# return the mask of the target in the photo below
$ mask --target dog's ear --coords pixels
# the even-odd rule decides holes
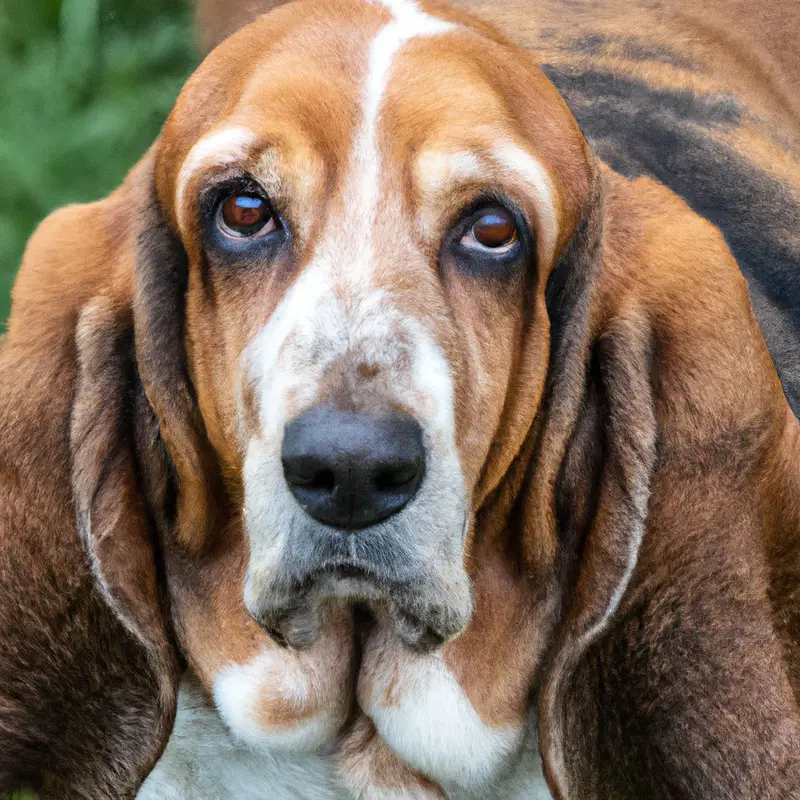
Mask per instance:
[[[579,418],[566,451],[556,485],[556,516],[564,550],[574,552],[580,543],[579,559],[560,565],[561,583],[571,588],[571,600],[563,602],[567,614],[549,663],[540,702],[540,733],[548,776],[561,797],[573,797],[568,767],[571,757],[581,750],[580,735],[565,704],[565,684],[569,684],[585,653],[611,623],[633,573],[646,524],[651,480],[656,458],[656,420],[650,367],[652,355],[650,326],[644,316],[634,312],[615,321],[594,344],[589,360]],[[595,796],[584,787],[579,796]]]
[[[152,186],[149,200],[142,211],[134,278],[134,317],[136,361],[147,398],[155,413],[174,471],[177,484],[176,535],[179,541],[191,549],[198,549],[204,544],[207,531],[213,528],[215,506],[212,502],[213,490],[216,485],[217,470],[188,373],[184,337],[185,298],[188,277],[186,255],[181,243],[162,214]]]
[[[78,364],[71,424],[72,482],[79,534],[89,552],[95,578],[104,597],[128,631],[143,646],[167,704],[173,701],[174,658],[159,587],[155,520],[165,512],[147,502],[158,491],[155,486],[164,486],[158,499],[163,503],[169,481],[164,460],[145,447],[141,429],[153,426],[152,413],[142,402],[142,391],[136,374],[133,347],[133,321],[130,307],[108,296],[96,296],[81,310],[76,331]],[[148,473],[149,493],[145,488],[143,473]]]
[[[168,622],[155,526],[168,515],[169,475],[165,452],[158,452],[155,419],[145,399],[135,368],[132,310],[129,303],[103,294],[92,299],[81,311],[76,328],[77,369],[70,433],[73,495],[79,535],[87,549],[97,587],[114,614],[141,649],[152,677],[152,696],[145,699],[148,707],[143,713],[133,708],[115,723],[121,728],[142,729],[143,739],[133,744],[120,735],[120,742],[128,751],[118,755],[130,764],[142,763],[141,779],[166,744],[175,714],[178,666]],[[103,779],[112,785],[110,775]]]
[[[135,249],[136,210],[140,207],[139,184],[151,171],[146,157],[121,188],[102,201],[60,209],[43,222],[29,243],[15,286],[8,334],[0,345],[0,704],[0,792],[30,786],[43,798],[131,799],[158,758],[167,739],[175,713],[178,667],[166,619],[151,515],[157,495],[154,486],[169,484],[166,456],[138,445],[140,427],[153,428],[153,420],[137,378],[133,347],[131,284]],[[168,503],[169,488],[161,490]]]
[[[558,800],[654,797],[789,797],[800,792],[800,719],[775,631],[764,545],[769,539],[764,513],[770,477],[768,466],[784,429],[788,409],[752,315],[740,272],[717,231],[656,187],[617,183],[612,188],[611,231],[603,231],[592,264],[579,259],[588,242],[579,239],[559,283],[553,285],[548,309],[557,331],[530,503],[539,512],[550,497],[552,530],[536,531],[552,537],[546,547],[530,543],[525,558],[555,573],[561,613],[538,687],[539,742],[548,783]]]

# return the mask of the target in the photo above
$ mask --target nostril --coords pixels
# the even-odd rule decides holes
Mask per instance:
[[[306,485],[311,489],[323,491],[332,492],[336,485],[336,479],[332,470],[321,470],[311,478]]]
[[[284,474],[287,481],[292,485],[306,489],[331,492],[336,488],[336,477],[333,470],[319,463],[316,459],[299,457],[282,459]]]
[[[373,480],[373,486],[378,491],[389,491],[408,488],[410,484],[412,484],[420,479],[422,470],[422,463],[417,461],[399,465],[393,465],[379,469],[375,474]]]

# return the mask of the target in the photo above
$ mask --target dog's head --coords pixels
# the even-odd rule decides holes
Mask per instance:
[[[107,200],[47,222],[38,241],[69,241],[69,267],[31,256],[18,290],[10,337],[32,327],[51,274],[75,276],[78,370],[72,417],[73,485],[78,515],[101,588],[162,679],[159,737],[174,703],[170,621],[178,644],[235,733],[252,744],[293,750],[319,747],[336,737],[352,709],[355,657],[352,601],[370,604],[383,627],[363,648],[359,702],[397,754],[436,781],[477,774],[476,785],[506,769],[528,731],[531,685],[538,684],[549,773],[555,784],[572,768],[564,731],[581,729],[561,708],[579,660],[605,631],[633,578],[648,517],[659,420],[667,453],[737,428],[746,414],[783,408],[734,263],[718,234],[667,193],[646,182],[634,188],[599,168],[567,107],[531,57],[480,22],[445,7],[407,2],[311,1],[279,7],[223,42],[188,81],[157,143],[123,188]],[[429,715],[395,720],[399,695],[439,676],[464,724],[431,732]],[[449,642],[436,666],[397,688],[397,640],[419,652]],[[731,402],[730,382],[746,368],[747,403]],[[79,275],[72,264],[114,265],[108,274]],[[490,651],[512,642],[500,669]],[[611,225],[603,219],[603,185],[608,190]],[[549,679],[536,677],[550,647]],[[403,648],[407,663],[434,663]],[[670,400],[657,406],[654,385]],[[669,560],[651,555],[652,571]]]
[[[103,597],[147,655],[164,691],[156,736],[162,742],[174,704],[173,642],[206,687],[233,733],[259,747],[311,750],[335,739],[353,709],[356,657],[352,600],[366,601],[400,641],[422,651],[451,640],[468,626],[481,591],[476,585],[475,515],[502,481],[527,439],[543,395],[552,350],[545,287],[564,282],[565,264],[585,239],[587,210],[597,205],[594,158],[560,97],[529,56],[471,18],[443,8],[313,0],[280,8],[238,32],[211,54],[185,87],[158,141],[120,189],[104,201],[55,214],[35,234],[17,284],[9,338],[20,343],[39,329],[41,303],[69,300],[60,329],[78,351],[72,410],[72,481],[79,526]],[[70,285],[57,292],[54,273]],[[89,273],[73,265],[103,265]]]
[[[185,264],[186,304],[184,327],[188,368],[203,424],[228,489],[241,511],[250,551],[243,597],[255,620],[297,642],[314,633],[314,609],[329,596],[353,596],[385,605],[404,638],[412,644],[448,641],[466,626],[472,611],[466,563],[473,513],[505,472],[529,429],[541,397],[550,349],[544,291],[551,268],[579,223],[592,181],[593,164],[582,136],[560,97],[529,57],[468,17],[413,5],[343,2],[294,5],[281,8],[230,38],[206,60],[184,90],[157,146],[155,203]],[[139,276],[139,315],[152,315],[158,285],[172,279],[153,250]],[[199,464],[195,456],[176,451],[175,464]],[[197,526],[182,533],[195,541],[208,535]],[[159,411],[158,386],[147,389]],[[161,421],[166,432],[172,422],[165,408]]]

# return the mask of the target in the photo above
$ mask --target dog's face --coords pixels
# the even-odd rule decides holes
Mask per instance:
[[[544,288],[551,265],[576,226],[591,173],[585,142],[558,94],[524,54],[468,19],[402,4],[343,1],[281,8],[240,32],[214,52],[189,82],[164,130],[156,167],[158,198],[178,232],[190,264],[185,325],[190,369],[206,429],[235,497],[240,498],[249,551],[243,599],[255,620],[299,643],[315,636],[318,607],[329,597],[358,597],[386,609],[398,633],[409,644],[421,646],[447,641],[466,627],[472,612],[468,558],[473,513],[511,462],[526,434],[539,404],[549,352]]]
[[[745,283],[721,234],[662,186],[598,169],[564,104],[527,55],[465,16],[400,0],[311,0],[277,10],[224,43],[189,82],[159,140],[121,187],[103,202],[61,210],[45,221],[28,246],[2,355],[11,378],[3,403],[10,509],[12,575],[33,574],[32,589],[17,639],[39,631],[22,671],[10,659],[12,727],[13,776],[55,771],[42,784],[51,796],[131,796],[154,763],[173,723],[180,650],[235,738],[258,751],[323,751],[354,796],[440,796],[534,796],[533,699],[547,780],[554,796],[648,796],[675,785],[694,796],[721,796],[733,785],[766,788],[797,752],[797,711],[787,658],[795,575],[781,570],[795,551],[798,432],[750,309]],[[55,751],[37,716],[44,707],[77,714]],[[81,700],[99,682],[124,688],[120,699]],[[376,620],[352,612],[353,597],[372,602]],[[89,557],[74,558],[73,513]],[[60,674],[86,677],[65,695]],[[274,629],[301,647],[283,647],[263,629]],[[75,624],[61,631],[65,597]],[[797,796],[787,783],[771,796]],[[69,462],[72,503],[62,473]]]

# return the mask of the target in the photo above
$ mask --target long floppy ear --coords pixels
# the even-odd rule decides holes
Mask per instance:
[[[158,686],[157,704],[159,720],[154,739],[163,741],[168,732],[175,703],[176,660],[166,620],[158,566],[155,522],[162,516],[168,482],[164,454],[159,459],[140,432],[153,424],[152,413],[144,403],[135,369],[132,310],[129,305],[103,295],[93,298],[80,312],[76,333],[78,363],[71,423],[72,479],[79,534],[90,555],[93,573],[104,598],[132,637],[141,644]]]
[[[154,486],[168,482],[165,456],[145,446],[140,429],[154,430],[153,417],[138,383],[133,348],[131,285],[135,246],[135,212],[140,204],[139,186],[150,171],[147,157],[121,188],[101,202],[56,211],[41,225],[29,244],[14,290],[9,332],[0,345],[0,682],[0,792],[26,787],[49,799],[116,800],[133,797],[160,754],[173,723],[178,669],[166,621],[152,521]]]
[[[581,319],[572,315],[565,338],[575,362],[557,365],[546,412],[558,420],[559,408],[572,403],[574,417],[563,422],[561,435],[543,436],[540,451],[559,456],[542,475],[556,476],[553,485],[558,581],[563,589],[561,622],[545,664],[538,695],[540,748],[550,789],[558,800],[606,800],[647,797],[790,797],[800,793],[800,718],[774,628],[767,594],[764,521],[760,496],[767,478],[764,468],[788,411],[750,311],[740,274],[718,233],[678,202],[644,186],[641,199],[630,188],[615,186],[617,204],[622,191],[644,206],[641,240],[630,235],[637,222],[597,254],[604,262]],[[623,206],[630,216],[637,214],[634,204]]]
[[[78,367],[71,421],[72,485],[79,535],[86,546],[97,585],[106,602],[144,654],[153,682],[147,709],[139,709],[117,724],[143,728],[140,740],[124,743],[128,751],[119,755],[131,764],[140,764],[137,780],[143,779],[167,742],[176,709],[178,664],[166,617],[154,523],[163,518],[168,479],[165,454],[156,453],[141,431],[154,428],[154,418],[146,402],[136,373],[133,349],[133,319],[130,304],[103,294],[92,299],[81,311],[76,330]],[[127,787],[120,785],[115,789],[122,797]],[[113,785],[113,772],[103,778]]]
[[[174,470],[177,483],[177,511],[176,534],[180,542],[192,549],[199,549],[205,541],[207,531],[213,530],[216,506],[213,500],[218,472],[187,370],[184,331],[185,296],[188,276],[186,255],[180,241],[162,214],[152,186],[149,201],[142,212],[134,279],[135,350],[139,373],[149,402],[155,412]]]
[[[584,540],[577,577],[565,569],[564,579],[573,589],[573,597],[542,691],[540,728],[550,780],[564,798],[573,797],[575,789],[568,777],[568,762],[581,748],[579,737],[573,729],[564,700],[564,684],[569,682],[582,658],[612,620],[633,574],[646,524],[652,473],[655,465],[657,432],[650,369],[652,351],[650,327],[643,315],[635,312],[619,320],[597,340],[590,362],[580,417],[565,455],[557,489],[556,505],[562,534],[568,531],[573,541]],[[593,797],[584,783],[578,796]]]

